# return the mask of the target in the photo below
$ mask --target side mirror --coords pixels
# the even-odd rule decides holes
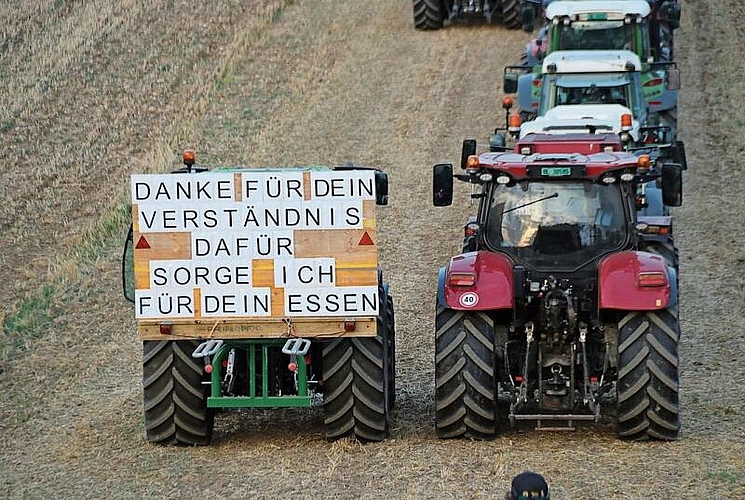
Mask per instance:
[[[433,167],[433,202],[434,206],[448,206],[452,204],[453,190],[453,168],[452,164],[438,164]]]
[[[505,73],[503,79],[503,89],[504,93],[511,94],[515,94],[518,90],[518,74],[514,73]]]
[[[388,204],[388,180],[387,173],[380,171],[375,170],[375,175],[376,201],[376,205],[384,206]]]
[[[468,157],[476,154],[477,143],[475,139],[465,139],[462,146],[461,165],[460,164],[461,169],[465,170],[467,166]]]
[[[681,165],[672,163],[667,163],[662,165],[661,174],[661,183],[663,204],[672,207],[679,207],[682,203],[682,169]]]
[[[122,278],[123,294],[126,299],[134,303],[135,297],[134,268],[134,254],[133,231],[133,226],[130,225],[127,238],[126,237],[122,260]]]
[[[667,71],[667,87],[666,85],[667,90],[679,90],[681,85],[680,76],[680,70],[677,68],[669,68]]]

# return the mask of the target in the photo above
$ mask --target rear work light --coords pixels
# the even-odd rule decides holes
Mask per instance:
[[[667,285],[667,278],[665,274],[661,272],[648,272],[644,273],[640,273],[637,277],[637,284],[641,287],[661,287]]]
[[[452,273],[449,277],[449,285],[456,287],[470,287],[476,284],[476,277],[475,273]]]

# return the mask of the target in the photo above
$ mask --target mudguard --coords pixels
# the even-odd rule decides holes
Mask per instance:
[[[599,309],[640,310],[657,310],[666,308],[670,304],[672,295],[671,290],[676,284],[671,284],[671,274],[663,258],[654,254],[638,251],[628,251],[610,255],[601,261],[598,268],[599,286]],[[638,276],[644,273],[661,273],[664,277],[664,284],[660,286],[653,286],[643,287],[638,284]]]
[[[438,301],[441,306],[459,310],[481,310],[510,309],[514,308],[513,273],[513,263],[507,256],[497,253],[484,251],[466,253],[452,257],[448,266],[440,269],[438,280]],[[449,279],[453,273],[475,274],[476,278],[474,285],[470,286],[450,286]]]

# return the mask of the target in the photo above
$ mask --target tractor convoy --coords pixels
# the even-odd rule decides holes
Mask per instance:
[[[613,423],[620,439],[676,440],[680,429],[679,382],[678,258],[670,209],[681,205],[685,149],[677,134],[677,94],[681,79],[673,58],[673,34],[681,15],[677,0],[413,0],[414,25],[417,30],[437,30],[452,22],[477,19],[532,31],[539,22],[538,36],[529,43],[519,65],[505,67],[503,85],[505,121],[490,134],[488,144],[464,139],[458,172],[449,162],[433,166],[433,205],[452,206],[455,180],[467,183],[478,206],[475,215],[465,216],[462,251],[439,270],[434,321],[435,427],[438,438],[490,438],[526,422],[539,430],[572,430],[582,423]],[[212,170],[196,165],[193,151],[184,152],[184,167],[170,173],[131,176],[132,221],[122,260],[124,295],[134,303],[138,337],[143,343],[144,426],[147,439],[156,444],[207,445],[211,441],[216,413],[223,411],[322,406],[327,438],[386,439],[395,402],[395,325],[393,299],[377,260],[376,206],[388,203],[387,174],[366,167],[220,168]]]
[[[677,137],[677,93],[680,78],[673,57],[673,34],[681,12],[676,1],[563,0],[545,3],[537,16],[545,21],[537,38],[529,43],[520,65],[505,68],[503,87],[508,96],[504,96],[505,125],[496,128],[481,152],[476,140],[464,140],[459,174],[448,163],[434,166],[433,203],[441,207],[452,204],[454,179],[470,184],[479,209],[465,224],[463,250],[440,269],[435,320],[435,426],[439,438],[488,438],[522,422],[532,422],[538,430],[574,429],[579,422],[613,422],[619,438],[676,440],[680,427],[678,385],[678,260],[669,208],[682,204],[682,172],[686,168],[685,147]],[[526,27],[535,20],[525,15]]]

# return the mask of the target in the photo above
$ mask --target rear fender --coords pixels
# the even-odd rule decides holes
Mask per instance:
[[[599,309],[638,310],[657,310],[666,308],[671,302],[675,286],[674,276],[670,271],[662,257],[651,253],[636,251],[627,251],[610,255],[601,261],[598,268],[599,286]],[[648,273],[660,273],[664,278],[664,283],[659,286],[650,286],[644,287],[639,284],[639,276]]]
[[[448,266],[440,269],[438,280],[438,301],[441,306],[459,310],[483,310],[510,309],[514,308],[513,273],[513,263],[508,257],[494,252],[480,251],[466,253],[452,257]],[[454,286],[450,284],[450,278],[453,273],[475,275],[475,283],[470,286]]]

